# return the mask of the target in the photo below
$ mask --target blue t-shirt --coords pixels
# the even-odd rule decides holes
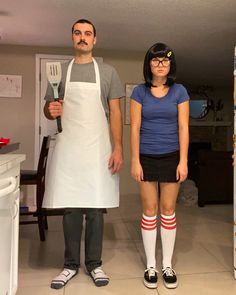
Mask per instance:
[[[164,96],[159,98],[152,95],[151,89],[143,84],[141,84],[135,87],[132,93],[131,98],[142,105],[140,136],[140,154],[146,154],[159,155],[174,152],[179,150],[179,141],[178,118],[178,104],[189,100],[189,96],[184,86],[181,84],[174,83],[169,89],[168,93]]]

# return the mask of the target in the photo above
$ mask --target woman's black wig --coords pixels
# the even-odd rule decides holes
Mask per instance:
[[[167,76],[167,80],[165,84],[164,85],[170,86],[174,84],[175,83],[176,75],[176,67],[175,56],[173,50],[165,44],[163,43],[156,43],[150,47],[145,56],[144,60],[143,69],[143,73],[145,81],[146,86],[150,87],[149,88],[153,86],[152,83],[152,75],[150,63],[151,59],[155,58],[156,57],[162,57],[169,58],[171,62],[170,65],[170,70]]]

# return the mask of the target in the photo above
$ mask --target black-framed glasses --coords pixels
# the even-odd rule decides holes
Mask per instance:
[[[170,59],[166,58],[165,58],[161,60],[157,58],[153,58],[152,60],[151,58],[151,65],[155,67],[159,66],[160,64],[165,67],[169,66],[170,64]]]

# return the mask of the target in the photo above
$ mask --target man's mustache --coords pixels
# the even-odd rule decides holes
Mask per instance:
[[[78,45],[83,44],[88,45],[87,42],[86,42],[82,40],[76,44]]]

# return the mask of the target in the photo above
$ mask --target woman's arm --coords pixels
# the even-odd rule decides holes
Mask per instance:
[[[130,101],[130,109],[131,129],[131,174],[133,178],[137,181],[139,181],[143,180],[143,171],[140,162],[140,155],[139,157],[140,151],[140,136],[141,118],[141,114],[142,108],[141,104],[132,99]]]
[[[179,104],[178,107],[178,114],[179,134],[180,155],[180,159],[176,174],[177,180],[178,178],[180,182],[184,181],[187,177],[188,171],[188,166],[187,168],[188,162],[188,155],[189,135],[189,101],[185,101],[185,102]]]

